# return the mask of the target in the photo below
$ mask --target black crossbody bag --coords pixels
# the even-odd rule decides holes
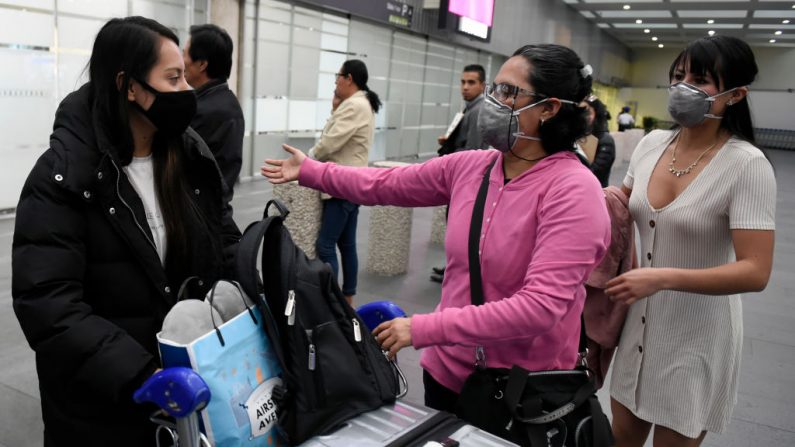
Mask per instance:
[[[528,371],[515,365],[511,368],[486,368],[484,351],[481,346],[475,349],[475,370],[466,380],[457,403],[456,412],[460,418],[486,431],[524,446],[541,447],[608,447],[614,444],[608,419],[603,413],[597,397],[593,379],[585,364],[586,342],[584,323],[582,323],[580,336],[578,366],[573,370]],[[473,210],[468,246],[471,293],[472,305],[482,305],[484,301],[480,268],[479,243],[490,173],[497,159],[486,168]]]

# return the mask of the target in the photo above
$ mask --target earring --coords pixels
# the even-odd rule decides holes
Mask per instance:
[[[728,107],[729,106],[733,105],[733,101],[731,100],[730,99],[727,103]]]
[[[540,124],[542,127],[545,121],[542,117],[540,120]]]

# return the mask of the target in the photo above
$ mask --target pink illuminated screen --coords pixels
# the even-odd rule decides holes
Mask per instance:
[[[449,5],[448,10],[452,13],[461,16],[467,17],[473,20],[491,27],[493,22],[494,0],[449,0]]]

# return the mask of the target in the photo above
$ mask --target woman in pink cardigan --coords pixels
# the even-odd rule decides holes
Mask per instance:
[[[374,331],[380,344],[394,356],[403,347],[425,348],[420,359],[424,372],[426,406],[452,412],[464,381],[473,371],[476,347],[484,347],[487,367],[507,367],[518,365],[529,370],[571,369],[575,366],[586,279],[604,255],[609,244],[610,224],[600,183],[573,153],[574,141],[586,134],[585,110],[577,105],[591,92],[590,66],[586,67],[572,50],[558,45],[531,45],[520,48],[501,68],[490,88],[478,123],[485,142],[496,150],[466,151],[395,169],[347,167],[310,160],[299,150],[285,145],[284,149],[292,155],[287,160],[266,160],[261,173],[277,184],[299,179],[300,184],[361,204],[412,207],[450,205],[446,242],[447,264],[440,303],[434,313],[396,319],[383,324]],[[480,241],[480,255],[485,305],[471,306],[468,255],[468,235],[475,198],[487,167],[497,160],[491,171]]]

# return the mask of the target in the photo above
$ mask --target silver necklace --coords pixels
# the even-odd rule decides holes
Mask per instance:
[[[677,177],[688,174],[696,167],[699,161],[710,151],[716,146],[720,138],[711,145],[700,154],[698,158],[684,169],[680,170],[676,168],[674,164],[676,161],[676,151],[679,141],[678,137],[674,146],[673,151],[672,158],[668,166],[668,171]]]

